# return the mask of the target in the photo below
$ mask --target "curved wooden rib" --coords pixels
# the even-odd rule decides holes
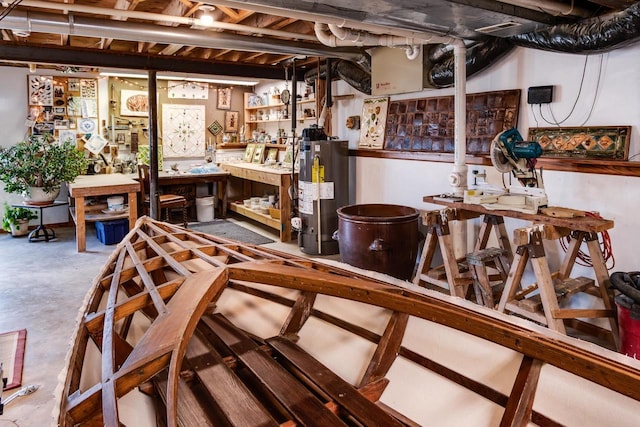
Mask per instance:
[[[177,426],[179,377],[188,343],[199,321],[227,287],[292,308],[279,333],[284,336],[296,336],[311,315],[331,322],[376,344],[377,348],[360,383],[361,390],[382,383],[397,354],[407,355],[412,352],[402,346],[402,335],[410,315],[442,324],[518,351],[539,371],[541,363],[547,363],[640,401],[640,370],[599,353],[515,324],[500,321],[486,311],[476,311],[448,300],[437,298],[351,272],[275,251],[189,231],[144,217],[139,220],[136,227],[116,249],[95,280],[70,355],[59,421],[61,426],[89,423],[115,427],[121,425],[117,400],[168,367],[168,379],[165,385],[167,426]],[[313,308],[318,293],[389,309],[392,314],[383,337],[319,311]],[[535,384],[523,370],[519,388],[515,386],[509,398],[486,387],[485,397],[507,408],[505,419],[530,419]],[[100,352],[100,380],[94,384],[84,384],[83,368],[89,347],[95,345]],[[252,283],[300,291],[296,301],[252,287]],[[134,315],[143,316],[150,325],[137,342],[129,333]],[[534,413],[543,424],[550,420]],[[469,389],[479,390],[478,384],[467,385]],[[380,396],[383,386],[372,394]],[[414,362],[422,356],[411,357]]]

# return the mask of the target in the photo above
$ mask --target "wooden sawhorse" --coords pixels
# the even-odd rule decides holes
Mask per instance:
[[[498,311],[513,313],[546,325],[551,329],[566,334],[564,319],[608,318],[611,329],[610,333],[616,348],[619,348],[619,337],[616,313],[612,296],[607,289],[609,278],[605,260],[599,246],[597,234],[583,231],[573,231],[548,225],[540,225],[514,230],[514,244],[518,247],[498,307]],[[558,272],[552,274],[549,268],[542,240],[555,240],[569,235],[573,238]],[[601,298],[605,309],[580,309],[560,308],[557,300],[579,292],[585,292]],[[592,262],[598,286],[589,278],[569,278],[582,242],[586,242]],[[522,287],[521,280],[528,261],[530,260],[537,283],[525,289]],[[539,292],[539,296],[527,298],[536,288]],[[589,325],[592,331],[599,329],[594,325]],[[582,326],[587,323],[578,321]]]
[[[469,285],[473,284],[473,280],[465,264],[461,264],[466,258],[457,259],[454,252],[453,240],[449,226],[449,221],[462,221],[479,217],[482,214],[453,208],[447,208],[440,210],[422,211],[422,223],[428,228],[426,237],[416,274],[413,279],[413,283],[417,285],[434,285],[438,287],[448,289],[451,295],[465,298]],[[508,237],[502,216],[485,214],[474,251],[485,249],[492,231],[494,231],[497,238],[499,247],[504,250],[509,261],[513,258],[510,241]],[[432,268],[431,266],[438,244],[443,258],[443,265]]]

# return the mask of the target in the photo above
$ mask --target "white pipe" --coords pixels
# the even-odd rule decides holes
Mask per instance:
[[[454,102],[455,106],[454,111],[454,142],[455,146],[454,157],[454,166],[449,178],[453,193],[458,196],[463,196],[464,191],[467,187],[466,145],[466,47],[463,41],[461,40],[454,43],[454,79],[455,91]]]
[[[441,43],[441,38],[437,37],[426,39],[417,39],[391,35],[377,35],[365,32],[338,29],[338,35],[326,30],[332,26],[319,22],[314,23],[314,29],[316,36],[320,42],[329,47],[346,46],[384,46],[388,47],[409,46],[420,44]],[[447,38],[446,43],[452,42],[455,39]]]
[[[412,61],[418,58],[419,55],[421,51],[421,46],[419,45],[413,45],[406,48],[405,51],[407,59],[411,60]]]
[[[309,35],[265,28],[215,21],[210,25],[202,25],[197,18],[136,11],[107,8],[77,4],[63,3],[55,3],[46,1],[32,0],[23,0],[19,6],[38,8],[42,8],[61,11],[66,13],[73,12],[110,16],[115,18],[138,19],[161,22],[165,22],[189,25],[197,25],[209,29],[219,29],[280,37],[293,38],[306,41],[317,41],[313,35]]]
[[[343,59],[354,60],[362,55],[358,52],[349,52],[328,49],[316,43],[298,42],[287,40],[278,40],[266,37],[257,37],[213,31],[204,31],[190,28],[165,26],[129,21],[99,19],[80,16],[74,16],[73,12],[67,15],[41,12],[26,12],[21,10],[13,12],[0,21],[0,29],[9,29],[15,31],[28,31],[102,38],[112,38],[142,42],[147,42],[171,44],[192,45],[205,48],[224,49],[231,49],[250,52],[269,52],[289,55],[328,56]],[[288,37],[296,37],[292,33]]]

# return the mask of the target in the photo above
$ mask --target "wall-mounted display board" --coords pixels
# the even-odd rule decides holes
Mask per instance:
[[[603,126],[599,127],[564,127],[542,128],[529,128],[528,135],[528,140],[537,141],[543,149],[543,157],[616,160],[628,160],[631,126]]]
[[[32,134],[39,135],[47,133],[63,140],[71,139],[75,141],[77,137],[90,137],[93,133],[98,131],[99,120],[98,115],[98,100],[97,79],[87,78],[58,77],[38,75],[28,75],[28,124],[30,125]]]
[[[454,96],[449,96],[390,101],[386,122],[384,150],[392,150],[443,153],[454,153]],[[504,130],[517,126],[521,90],[508,90],[469,94],[466,99],[467,121],[467,153],[475,155],[489,154],[490,143],[496,135]]]

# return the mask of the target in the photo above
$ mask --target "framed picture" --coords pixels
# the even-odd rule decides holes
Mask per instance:
[[[252,163],[256,163],[260,164],[262,163],[264,159],[265,149],[265,144],[257,144],[254,151]]]
[[[54,120],[54,125],[55,129],[67,129],[69,128],[69,124],[68,120],[64,120],[60,119],[62,120]]]
[[[267,152],[267,155],[266,160],[269,161],[277,162],[278,156],[278,148],[269,148]]]
[[[68,91],[73,92],[79,92],[80,90],[80,80],[76,78],[69,78],[67,83],[68,85]]]
[[[57,115],[66,115],[66,107],[54,107],[53,110],[54,114]]]
[[[207,128],[211,134],[212,133],[215,137],[216,136],[222,132],[223,128],[221,124],[216,120],[214,120]]]
[[[148,91],[125,90],[121,90],[120,114],[124,116],[139,116],[144,117],[148,116],[148,110],[149,106],[148,99]]]
[[[217,109],[228,110],[231,108],[231,88],[218,88],[217,93]]]
[[[256,144],[252,143],[248,143],[250,144],[247,144],[243,158],[244,162],[251,162],[253,158],[253,156],[256,146]]]
[[[238,127],[239,113],[236,111],[228,111],[230,112],[225,112],[225,132],[236,132],[238,131]]]

